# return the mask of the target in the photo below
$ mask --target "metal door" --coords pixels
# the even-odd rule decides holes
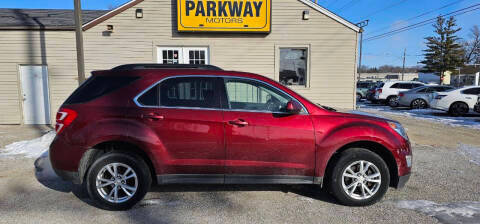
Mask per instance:
[[[48,74],[47,66],[35,65],[29,65],[27,66],[20,66],[19,70],[20,72],[20,78],[22,91],[23,109],[23,114],[24,124],[50,124],[50,106],[49,97]]]

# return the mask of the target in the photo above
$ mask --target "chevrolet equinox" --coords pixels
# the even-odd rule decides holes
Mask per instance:
[[[176,65],[130,64],[103,71],[96,71],[63,103],[56,116],[56,136],[50,147],[49,154],[54,171],[62,178],[85,186],[90,196],[102,208],[113,210],[129,209],[144,197],[152,184],[312,184],[326,188],[342,205],[361,206],[373,204],[381,199],[389,187],[402,188],[409,178],[412,161],[412,152],[406,132],[398,122],[371,116],[337,112],[330,108],[313,103],[290,89],[271,79],[255,74],[223,70],[212,65]]]

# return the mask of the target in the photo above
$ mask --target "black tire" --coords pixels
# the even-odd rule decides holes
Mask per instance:
[[[386,100],[386,104],[390,106],[391,107],[398,107],[398,96],[389,96]]]
[[[329,191],[338,201],[341,204],[349,206],[365,206],[373,204],[379,201],[384,195],[389,187],[390,179],[389,170],[384,160],[378,155],[366,149],[360,148],[352,148],[346,150],[341,153],[339,158],[327,175],[329,175],[327,185]],[[381,175],[380,177],[381,183],[376,188],[377,190],[370,197],[363,199],[357,199],[347,194],[344,190],[343,185],[344,181],[349,181],[347,177],[343,178],[343,174],[349,166],[358,161],[366,161],[375,165]],[[354,188],[357,189],[356,185]]]
[[[149,168],[145,162],[138,156],[131,154],[120,152],[112,152],[101,156],[93,163],[89,170],[86,179],[86,185],[89,195],[97,204],[101,208],[109,210],[125,210],[129,209],[143,199],[150,188],[152,183],[152,177]],[[102,169],[107,165],[113,163],[119,163],[127,165],[135,172],[138,182],[137,189],[129,199],[123,202],[110,202],[102,197],[96,187],[96,179]]]
[[[428,108],[428,103],[423,99],[418,98],[418,99],[413,100],[410,105],[411,109],[424,109]]]
[[[468,105],[466,103],[462,102],[456,102],[452,104],[449,109],[449,114],[453,116],[462,116],[468,113],[469,109]]]

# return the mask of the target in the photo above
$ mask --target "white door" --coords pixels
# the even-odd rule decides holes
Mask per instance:
[[[50,124],[50,111],[49,96],[48,77],[48,73],[47,66],[20,66],[20,77],[22,92],[23,108],[23,112],[24,124]]]
[[[209,64],[209,60],[208,49],[207,47],[159,47],[157,50],[157,57],[158,63],[163,64]]]

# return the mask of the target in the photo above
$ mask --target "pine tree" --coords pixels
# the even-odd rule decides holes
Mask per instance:
[[[427,72],[433,72],[440,76],[440,85],[442,82],[446,71],[453,70],[463,65],[463,49],[459,41],[461,39],[454,34],[462,29],[457,27],[455,17],[451,17],[447,20],[439,16],[436,23],[433,25],[436,35],[424,38],[427,40],[426,46],[428,48],[424,50],[425,59],[420,63],[425,64],[424,71]]]

